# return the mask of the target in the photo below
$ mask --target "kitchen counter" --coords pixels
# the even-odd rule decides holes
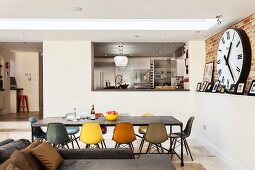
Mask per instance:
[[[158,91],[156,92],[161,91],[181,91],[179,92],[186,91],[190,91],[190,89],[140,89],[132,88],[129,88],[125,89],[96,89],[91,91],[108,91],[110,92],[123,91],[121,92],[126,91],[149,91],[153,92]]]

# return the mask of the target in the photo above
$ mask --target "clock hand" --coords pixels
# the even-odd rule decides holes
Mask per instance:
[[[231,49],[232,47],[232,43],[231,41],[230,45],[227,56],[227,63],[228,63]]]
[[[227,65],[230,72],[231,76],[233,80],[233,82],[234,80],[235,82],[234,77],[229,64],[227,61],[227,59],[225,55],[224,54],[224,58],[225,60]]]

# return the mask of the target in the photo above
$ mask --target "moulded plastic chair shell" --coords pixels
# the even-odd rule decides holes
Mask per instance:
[[[46,139],[46,133],[40,128],[42,127],[34,127],[32,128],[34,136],[34,137],[38,139]],[[31,117],[30,116],[29,121],[31,124],[32,127],[32,124],[37,122],[37,121],[36,117]]]
[[[153,122],[155,123],[150,123],[148,126],[147,131],[144,137],[145,141],[150,142],[148,143],[159,144],[165,142],[165,141],[169,139],[168,138],[166,127],[165,127],[164,123],[158,122]]]
[[[145,134],[148,126],[140,126],[138,130],[140,134]],[[143,113],[142,116],[154,116],[154,114],[152,113]]]
[[[69,127],[66,127],[68,135],[73,135],[78,133],[80,129],[79,127],[67,126]],[[74,113],[66,113],[65,116],[66,117],[70,115],[74,115]]]
[[[86,144],[90,145],[94,145],[98,144],[104,140],[102,133],[101,128],[99,124],[94,122],[87,122],[89,123],[84,123],[82,127],[80,136],[80,140]]]
[[[61,123],[49,123],[47,129],[47,141],[51,143],[56,145],[61,144],[66,144],[71,141],[70,140],[70,139],[67,132],[65,125]]]
[[[132,142],[137,139],[136,138],[133,126],[131,123],[127,122],[120,122],[122,123],[117,123],[114,130],[113,137],[112,139],[117,143],[124,144],[132,143]]]

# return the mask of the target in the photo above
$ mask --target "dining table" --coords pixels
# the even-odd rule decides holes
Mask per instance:
[[[33,128],[36,127],[47,127],[49,123],[53,123],[55,122],[62,123],[66,126],[81,126],[85,123],[90,122],[96,122],[100,124],[100,125],[109,126],[114,126],[118,123],[123,122],[129,122],[134,126],[147,126],[151,123],[156,122],[161,122],[165,124],[165,126],[169,126],[170,134],[172,133],[172,127],[175,126],[180,128],[180,132],[184,131],[183,130],[183,123],[179,120],[172,116],[120,116],[114,121],[109,121],[104,117],[100,117],[94,120],[86,119],[77,119],[71,120],[64,117],[47,117],[42,119],[37,122],[36,122],[31,125],[32,139],[33,142],[34,138],[34,134]],[[181,148],[181,152],[180,157],[170,146],[169,150],[167,151],[171,152],[174,152],[178,157],[181,161],[181,166],[184,166],[183,153],[183,133],[179,133],[181,134],[181,145],[180,143]],[[170,145],[171,147],[171,142],[172,142],[170,137]]]

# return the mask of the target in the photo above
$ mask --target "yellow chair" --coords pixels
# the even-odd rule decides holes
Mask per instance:
[[[116,142],[115,147],[116,148],[120,147],[120,145],[124,145],[124,144],[128,145],[131,149],[133,152],[134,148],[132,143],[135,139],[136,141],[136,138],[133,126],[131,123],[127,122],[120,122],[122,123],[117,123],[114,130],[113,134],[113,138],[112,139]]]
[[[140,126],[138,130],[139,134],[142,134],[143,136],[137,135],[135,135],[141,138],[142,138],[139,148],[139,151],[141,151],[144,143],[144,136],[146,134],[147,128],[149,126]],[[152,113],[143,113],[142,116],[154,116],[154,114]]]
[[[91,145],[95,145],[98,149],[100,147],[99,144],[100,142],[102,146],[103,149],[105,147],[106,149],[106,144],[105,144],[101,129],[100,125],[97,123],[91,122],[87,122],[89,123],[84,123],[81,130],[80,139],[82,142],[86,144],[86,148],[90,148]]]

